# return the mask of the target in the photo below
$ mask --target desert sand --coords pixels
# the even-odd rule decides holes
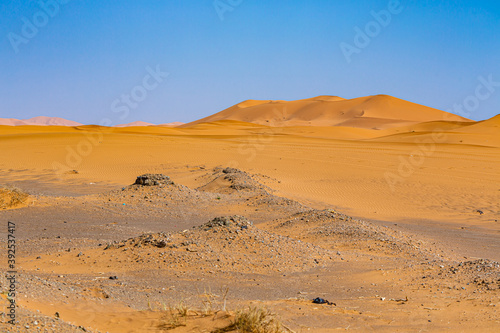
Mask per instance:
[[[0,126],[0,216],[5,226],[0,233],[3,240],[7,239],[7,220],[16,222],[18,277],[18,326],[7,325],[8,316],[2,315],[1,331],[112,332],[207,332],[230,326],[239,310],[253,306],[270,310],[283,325],[283,332],[332,332],[340,330],[367,332],[499,332],[500,291],[500,116],[478,122],[385,95],[346,99],[327,95],[299,101],[246,101],[203,119],[175,127],[149,126],[103,127],[92,125],[64,126]],[[139,174],[162,174],[168,176],[152,187],[134,183]],[[1,261],[3,292],[6,287],[7,259]],[[317,296],[336,304],[313,304]],[[5,292],[1,300],[7,304]]]

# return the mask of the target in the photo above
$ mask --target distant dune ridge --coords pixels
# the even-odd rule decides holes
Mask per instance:
[[[146,122],[140,121],[135,121],[130,123],[124,124],[122,124],[114,126],[115,127],[125,127],[142,126],[149,126],[154,125],[154,124]]]
[[[33,118],[20,120],[11,118],[0,118],[0,125],[17,126],[28,125],[51,126],[80,126],[84,124],[73,121],[57,117],[38,116]]]
[[[350,99],[346,99],[335,96],[321,96],[296,101],[248,100],[233,106],[218,113],[187,124],[180,127],[187,127],[202,123],[224,120],[234,120],[269,126],[340,126],[370,129],[383,129],[404,126],[424,122],[444,120],[448,121],[473,122],[468,119],[436,109],[417,104],[386,95],[377,95]]]
[[[20,120],[12,118],[0,118],[0,125],[11,126],[23,126],[27,125],[50,126],[67,126],[71,127],[76,126],[80,126],[84,125],[81,123],[57,117],[38,116],[33,118]],[[180,122],[175,122],[167,123],[156,125],[151,123],[140,121],[135,121],[131,123],[116,125],[112,127],[132,127],[153,126],[170,127],[174,127],[185,124]]]
[[[0,125],[15,126],[27,125],[26,122],[25,122],[21,120],[10,118],[0,118]]]
[[[175,122],[159,124],[158,125],[151,123],[140,121],[135,121],[130,123],[117,125],[112,127],[140,127],[147,126],[166,127],[175,127],[186,124],[182,122]]]
[[[356,128],[366,130],[381,130],[411,126],[423,123],[445,121],[450,124],[454,122],[462,124],[475,122],[469,119],[443,111],[386,95],[376,95],[351,99],[346,99],[336,96],[318,96],[312,98],[292,101],[270,100],[249,100],[239,103],[224,110],[209,116],[186,124],[181,122],[162,123],[158,125],[147,122],[139,121],[117,125],[112,127],[178,127],[183,128],[205,123],[221,121],[236,121],[275,127],[315,126],[328,127],[341,127]],[[82,126],[80,123],[56,117],[39,117],[22,120],[10,118],[0,118],[0,125],[16,126],[27,125],[56,126]],[[487,121],[483,126],[490,128],[499,122],[498,116]]]

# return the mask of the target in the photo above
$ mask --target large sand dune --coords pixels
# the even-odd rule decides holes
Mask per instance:
[[[220,112],[202,119],[183,125],[187,127],[200,123],[224,120],[235,120],[271,126],[341,126],[372,129],[382,129],[407,125],[416,123],[441,120],[454,121],[471,121],[466,118],[428,107],[385,95],[377,95],[346,100],[335,96],[320,96],[303,100],[289,101],[262,101],[250,100],[240,103]]]

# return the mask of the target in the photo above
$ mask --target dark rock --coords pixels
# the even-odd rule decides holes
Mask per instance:
[[[325,304],[332,305],[336,306],[336,303],[331,302],[322,298],[318,298],[320,297],[313,299],[312,303],[317,304]]]
[[[228,167],[222,170],[222,172],[226,174],[237,173],[241,173],[243,172],[239,170],[234,168]]]
[[[135,182],[135,185],[150,186],[171,185],[175,183],[169,179],[171,178],[167,176],[162,174],[143,174],[145,175],[138,176]]]
[[[235,215],[232,216],[217,217],[201,226],[201,228],[206,230],[219,227],[232,228],[247,229],[254,224],[243,216]]]

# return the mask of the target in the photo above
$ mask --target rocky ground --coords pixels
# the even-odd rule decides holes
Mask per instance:
[[[27,207],[0,212],[2,219],[16,222],[18,252],[17,301],[19,305],[16,326],[7,324],[6,312],[1,313],[1,331],[10,332],[130,332],[178,330],[208,332],[229,324],[239,309],[252,305],[267,307],[279,315],[286,331],[309,331],[328,332],[339,329],[365,331],[495,331],[500,328],[497,311],[500,304],[500,264],[484,259],[460,260],[436,244],[392,228],[352,218],[333,209],[316,210],[292,200],[274,195],[272,189],[261,181],[262,177],[231,168],[218,167],[199,176],[197,188],[189,188],[164,175],[143,174],[131,185],[101,194],[72,197],[31,196],[34,202]],[[174,327],[172,313],[182,303],[188,310],[182,326]],[[6,261],[2,266],[2,301],[7,305]],[[318,297],[336,304],[313,304],[312,300]]]

